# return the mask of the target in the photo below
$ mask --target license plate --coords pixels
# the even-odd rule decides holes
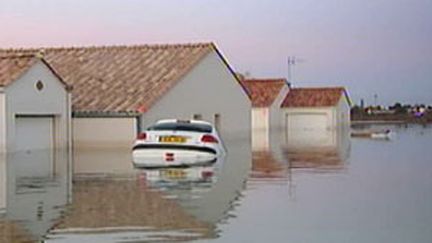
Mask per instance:
[[[160,143],[161,142],[168,143],[185,143],[186,141],[186,137],[178,136],[163,136],[159,138]]]
[[[161,173],[162,177],[168,179],[182,179],[186,178],[186,172],[184,170],[178,169],[168,169],[166,170],[162,170]]]

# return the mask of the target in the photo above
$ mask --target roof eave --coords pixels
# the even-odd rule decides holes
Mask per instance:
[[[238,83],[243,91],[244,95],[249,99],[250,102],[250,96],[248,92],[244,86],[243,87],[242,81],[238,76],[231,65],[230,65],[228,61],[222,53],[214,42],[211,43],[212,48],[216,53],[230,72],[234,78]]]
[[[143,114],[139,112],[127,111],[73,111],[72,113],[72,117],[77,118],[130,118],[137,117],[142,115]]]
[[[332,105],[328,106],[281,106],[282,109],[312,109],[316,108],[314,109],[321,108],[332,108],[336,106],[337,105]]]
[[[353,105],[352,101],[346,89],[344,87],[343,91],[343,95],[345,98],[349,106],[350,107],[354,106]]]
[[[65,90],[69,93],[73,90],[73,86],[66,83],[64,80],[52,66],[42,57],[38,57],[38,59],[48,67],[48,68],[56,77],[62,84],[65,88]]]

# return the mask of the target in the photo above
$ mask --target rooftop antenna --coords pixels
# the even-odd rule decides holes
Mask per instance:
[[[299,59],[295,56],[288,56],[287,61],[288,72],[287,75],[287,82],[290,87],[293,82],[293,68],[296,64],[304,61],[303,59]]]
[[[292,65],[293,67],[296,63],[296,57],[294,56],[288,56],[287,61],[288,72],[287,75],[287,80],[288,84],[291,84],[292,82]]]

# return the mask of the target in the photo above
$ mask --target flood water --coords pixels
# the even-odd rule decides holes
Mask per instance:
[[[375,140],[363,138],[350,138],[349,131],[336,131],[318,135],[308,132],[289,135],[277,132],[271,136],[269,144],[251,149],[251,144],[241,139],[227,139],[228,156],[213,164],[176,170],[137,170],[132,167],[129,149],[80,149],[74,152],[74,168],[67,164],[67,154],[59,150],[54,157],[55,161],[38,161],[42,156],[29,156],[18,154],[0,156],[0,242],[137,242],[344,242],[432,242],[432,161],[431,157],[432,127],[412,126],[390,126],[394,133],[390,140]]]

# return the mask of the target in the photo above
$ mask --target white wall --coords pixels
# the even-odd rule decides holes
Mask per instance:
[[[202,60],[165,95],[147,112],[142,116],[143,128],[147,127],[159,119],[168,118],[191,119],[194,114],[201,114],[203,119],[214,123],[214,114],[221,114],[221,125],[219,131],[224,139],[245,139],[250,141],[251,117],[251,102],[241,86],[214,50]]]
[[[337,108],[337,117],[338,125],[346,126],[350,126],[350,107],[348,102],[345,96],[342,96],[338,103]]]
[[[7,204],[6,206],[7,201],[6,196],[7,184],[6,169],[6,154],[4,153],[0,153],[0,216],[5,211]]]
[[[73,144],[74,148],[91,147],[125,147],[130,148],[136,136],[136,118],[78,118],[76,117],[72,119],[73,129]]]
[[[252,116],[252,151],[268,151],[270,146],[269,142],[270,136],[270,119],[269,108],[263,107],[265,108],[252,108],[251,116]]]
[[[5,98],[5,94],[0,91],[0,154],[5,153],[6,149],[6,121]]]
[[[69,109],[68,94],[64,86],[45,64],[40,61],[34,65],[23,75],[5,89],[6,99],[6,137],[7,151],[12,153],[15,149],[15,138],[14,134],[15,128],[15,115],[55,115],[55,134],[56,148],[61,149],[67,148],[68,142],[68,128],[69,117],[68,113]],[[35,85],[39,79],[43,82],[44,88],[40,91],[36,89]]]
[[[270,119],[271,129],[276,131],[280,131],[284,126],[284,120],[283,109],[281,109],[281,105],[282,103],[289,91],[289,89],[288,85],[284,85],[279,94],[273,103],[270,108]]]
[[[284,130],[285,132],[284,123],[284,112],[282,108],[281,110],[281,105],[283,101],[287,95],[289,91],[288,85],[284,85],[284,86],[270,108],[270,136],[269,140],[270,144],[270,150],[274,152],[275,151],[279,151],[284,139]]]

